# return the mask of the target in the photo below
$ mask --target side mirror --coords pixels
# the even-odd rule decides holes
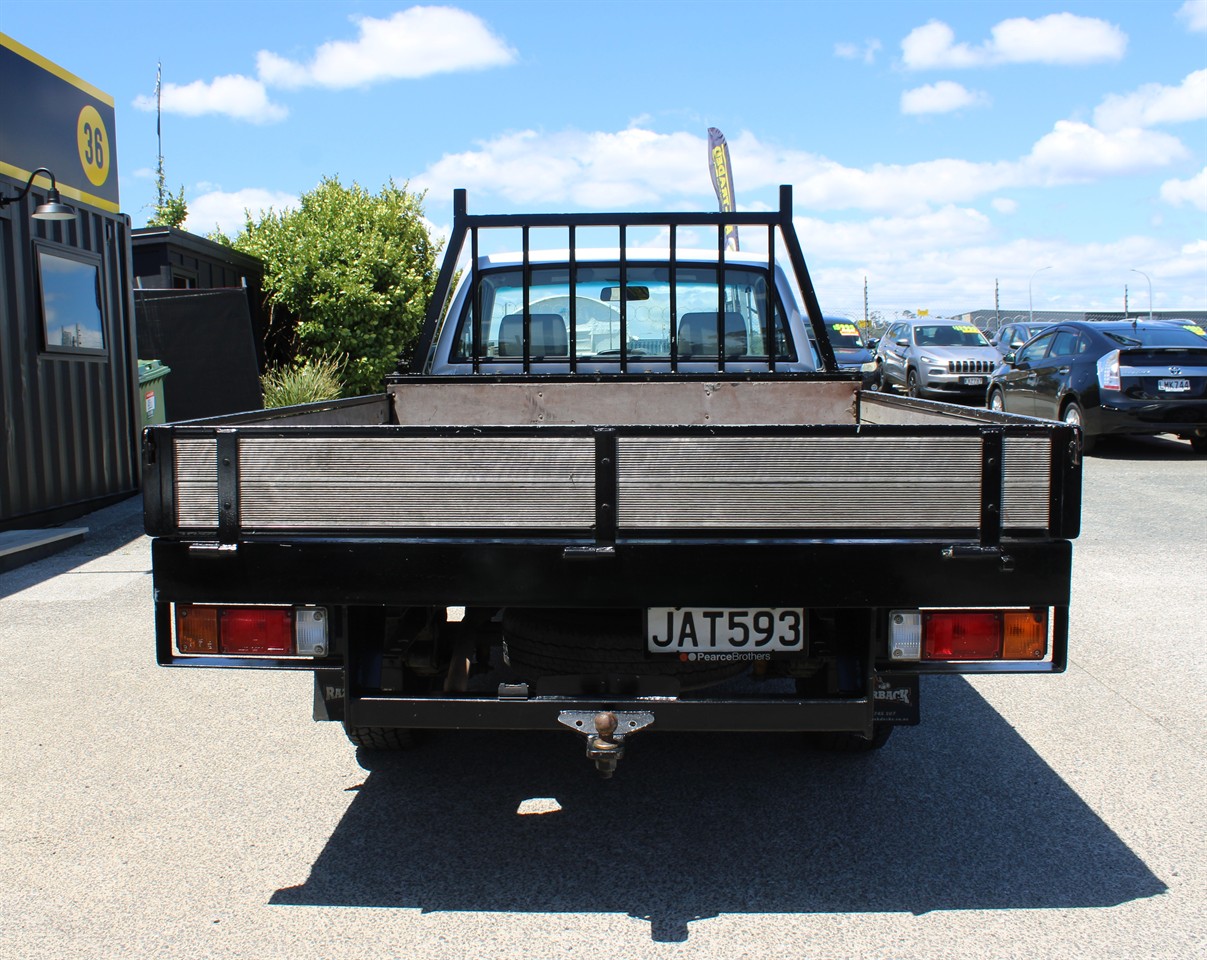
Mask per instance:
[[[877,349],[879,342],[879,338],[877,338],[867,340],[865,346],[869,352],[873,352]]]
[[[897,345],[901,347],[909,347],[909,338],[899,338],[896,342]]]
[[[1003,358],[1003,363],[1009,366],[1015,366],[1017,362],[1017,355],[1013,352],[1006,354]]]

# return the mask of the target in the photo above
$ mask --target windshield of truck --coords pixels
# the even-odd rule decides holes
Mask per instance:
[[[669,265],[628,264],[622,287],[619,266],[579,264],[572,293],[568,266],[532,266],[528,294],[528,339],[530,360],[568,359],[571,342],[578,360],[618,360],[623,340],[628,357],[670,358],[673,329],[679,360],[717,360],[721,330],[726,358],[765,359],[769,310],[774,320],[776,360],[794,360],[780,305],[774,295],[769,306],[767,273],[754,268],[726,267],[723,272],[713,266],[676,264],[673,285]],[[483,271],[479,283],[478,357],[495,361],[522,360],[524,349],[524,271],[519,268]],[[460,320],[452,360],[467,361],[474,355],[474,305],[469,303]]]
[[[978,327],[971,324],[960,324],[958,325],[920,325],[914,327],[914,341],[917,346],[944,346],[983,347],[988,346],[988,342]]]

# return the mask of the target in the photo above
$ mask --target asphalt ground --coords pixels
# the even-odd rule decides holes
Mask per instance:
[[[1177,440],[1110,442],[1086,461],[1083,532],[1075,548],[1070,669],[1056,677],[925,678],[922,726],[900,730],[879,754],[850,758],[811,752],[790,736],[641,734],[612,782],[594,778],[577,737],[568,734],[445,733],[413,752],[365,768],[337,725],[313,723],[309,675],[164,669],[154,665],[149,550],[135,500],[90,516],[88,539],[65,552],[0,576],[0,779],[0,957],[9,958],[904,958],[1199,958],[1207,956],[1207,577],[1207,462]]]

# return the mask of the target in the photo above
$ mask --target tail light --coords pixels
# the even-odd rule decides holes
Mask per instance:
[[[955,660],[1043,660],[1048,650],[1048,610],[893,610],[889,622],[889,653],[893,660]]]
[[[265,607],[236,607],[184,604],[177,604],[176,609],[176,645],[181,654],[218,654],[248,656],[324,656],[328,649],[325,611],[319,608]]]
[[[1096,365],[1099,384],[1101,389],[1117,391],[1121,390],[1120,353],[1117,349],[1099,357]]]

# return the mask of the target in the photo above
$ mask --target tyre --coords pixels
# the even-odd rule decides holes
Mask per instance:
[[[644,616],[641,610],[541,609],[508,609],[503,616],[503,633],[510,667],[533,676],[579,674],[670,676],[678,678],[683,689],[699,688],[723,681],[744,672],[750,664],[743,662],[692,662],[670,658],[645,658]]]
[[[1079,428],[1081,440],[1080,449],[1083,454],[1088,454],[1094,449],[1096,439],[1086,433],[1083,423],[1083,410],[1076,401],[1069,401],[1062,413],[1061,418],[1064,423]]]
[[[990,392],[987,402],[987,408],[995,412],[1005,413],[1004,395],[1000,389],[993,389]]]
[[[405,728],[390,728],[351,726],[344,722],[344,729],[349,741],[358,747],[372,751],[395,752],[409,749],[417,743],[417,731]]]
[[[916,370],[910,369],[907,374],[906,392],[909,397],[920,398],[921,393],[918,375]]]
[[[838,753],[866,753],[881,749],[886,744],[895,728],[889,724],[875,724],[871,738],[865,738],[858,734],[850,732],[822,732],[805,734],[807,743],[816,749]]]
[[[1207,435],[1192,435],[1187,438],[1191,445],[1192,451],[1197,454],[1207,454]]]

